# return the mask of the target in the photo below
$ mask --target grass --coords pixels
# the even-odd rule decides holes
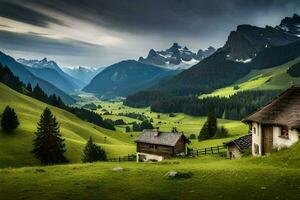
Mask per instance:
[[[45,107],[49,107],[60,123],[61,133],[66,140],[67,151],[66,155],[70,162],[81,162],[82,151],[89,136],[93,137],[95,142],[99,143],[107,152],[109,157],[113,157],[130,154],[135,152],[135,147],[133,142],[129,135],[122,132],[111,131],[104,129],[82,120],[70,113],[60,109],[48,105],[29,97],[16,92],[4,85],[0,83],[0,111],[1,113],[8,104],[15,109],[18,115],[20,122],[20,127],[16,130],[14,134],[8,134],[4,133],[0,129],[0,167],[15,166],[13,167],[28,165],[38,165],[38,160],[34,159],[30,151],[32,148],[32,141],[34,137],[34,133],[36,129],[36,125],[42,112]]]
[[[282,90],[286,89],[290,87],[294,84],[300,84],[300,79],[296,77],[291,77],[286,71],[293,65],[300,62],[300,58],[296,58],[298,59],[293,60],[282,65],[271,68],[264,69],[258,70],[253,70],[247,75],[234,83],[230,86],[223,88],[218,89],[211,93],[202,95],[199,97],[202,98],[216,96],[228,97],[239,92],[249,90],[276,90],[280,89]],[[234,89],[236,85],[238,88]]]
[[[176,115],[174,117],[170,117],[169,114],[165,114],[153,112],[150,111],[150,108],[133,108],[125,106],[121,102],[117,101],[113,102],[99,101],[98,102],[94,101],[94,103],[99,104],[103,107],[97,110],[100,114],[102,109],[107,110],[113,114],[107,115],[103,115],[103,118],[108,119],[116,120],[117,119],[123,119],[126,123],[135,122],[141,123],[141,121],[134,119],[117,115],[120,113],[139,113],[144,115],[150,120],[152,118],[154,127],[158,127],[160,131],[171,131],[173,127],[176,127],[179,132],[183,132],[188,138],[192,134],[198,135],[202,127],[206,120],[206,117],[198,116],[192,116],[181,113],[173,113]],[[199,142],[193,139],[190,147],[195,149],[200,148],[214,146],[218,145],[222,145],[222,143],[245,134],[248,132],[248,126],[239,121],[222,119],[218,119],[218,125],[223,126],[229,130],[230,137],[226,138],[218,139],[213,139]],[[117,126],[118,130],[125,132],[126,125],[121,126]],[[133,133],[133,138],[137,137],[138,133]],[[131,132],[127,134],[132,134]]]
[[[93,137],[95,142],[101,145],[106,151],[109,157],[117,157],[135,153],[135,146],[134,141],[140,133],[136,132],[125,133],[125,126],[117,126],[117,131],[112,131],[101,128],[78,118],[72,114],[60,109],[53,107],[29,97],[16,92],[4,85],[0,83],[0,113],[4,110],[5,106],[9,105],[15,109],[19,117],[21,124],[19,128],[12,135],[4,133],[0,129],[0,168],[7,167],[17,167],[38,165],[39,163],[30,152],[32,148],[32,142],[37,123],[42,112],[45,107],[49,107],[61,125],[61,133],[66,140],[66,144],[67,150],[66,155],[71,163],[76,163],[81,162],[82,152],[89,136]],[[188,136],[193,133],[197,136],[207,117],[199,117],[191,116],[176,112],[175,117],[171,117],[167,114],[163,114],[151,112],[149,108],[132,108],[125,106],[120,102],[103,102],[91,97],[90,96],[89,101],[81,102],[83,104],[92,101],[113,113],[112,115],[103,115],[104,118],[108,118],[113,120],[122,119],[127,123],[136,122],[140,122],[139,120],[117,115],[119,113],[133,112],[145,114],[149,119],[152,118],[154,126],[159,128],[162,131],[171,131],[174,126],[178,131],[182,131]],[[220,145],[224,142],[243,134],[246,134],[248,129],[246,125],[238,121],[219,119],[219,125],[223,125],[229,130],[230,138],[208,140],[200,142],[193,140],[190,147],[194,149],[213,146]],[[102,108],[96,111],[101,113]]]
[[[197,158],[168,160],[160,163],[137,163],[133,162],[113,163],[75,164],[69,165],[63,165],[44,167],[27,167],[15,169],[4,169],[0,170],[0,193],[2,199],[105,199],[300,199],[300,185],[299,156],[300,144],[288,150],[284,150],[267,157],[258,158],[248,157],[237,160],[230,160],[218,157],[204,156]],[[170,178],[163,176],[170,171],[176,171],[181,173],[190,175],[178,179]],[[122,166],[125,170],[121,172],[115,172],[111,170],[117,166]]]

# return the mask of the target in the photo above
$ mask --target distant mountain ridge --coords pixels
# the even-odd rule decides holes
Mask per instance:
[[[62,69],[58,66],[56,62],[52,61],[48,61],[47,58],[45,58],[41,60],[28,60],[20,58],[21,59],[17,59],[17,61],[29,67],[26,68],[32,73],[38,77],[43,79],[49,82],[58,88],[59,88],[68,93],[71,93],[82,88],[85,84],[83,82],[77,79],[76,79],[62,71]]]
[[[56,95],[60,96],[65,103],[70,104],[75,102],[75,100],[63,91],[47,81],[43,79],[38,77],[32,73],[28,70],[28,66],[22,64],[18,62],[13,58],[8,55],[7,55],[2,52],[0,52],[0,61],[2,65],[6,65],[12,72],[15,76],[19,77],[20,80],[25,83],[31,83],[33,87],[38,84],[47,94],[48,95],[56,94]]]
[[[160,51],[156,51],[153,49],[150,50],[147,57],[145,58],[141,57],[137,60],[142,63],[149,64],[164,67],[171,69],[185,69],[190,67],[193,65],[197,64],[198,62],[214,53],[216,50],[212,46],[208,47],[208,49],[204,50],[200,49],[197,53],[195,53],[190,50],[185,46],[185,47],[180,46],[178,43],[174,43],[171,47],[165,50]]]
[[[147,64],[142,63],[134,60],[125,60],[110,66],[105,69],[92,79],[92,80],[83,90],[83,91],[97,94],[97,96],[105,97],[109,97],[126,96],[132,93],[145,89],[149,88],[156,84],[163,79],[178,73],[178,71],[174,70],[169,70],[159,67]]]
[[[295,30],[293,33],[286,31],[292,29],[281,29],[277,26],[275,27],[267,26],[264,28],[248,25],[239,25],[236,30],[231,32],[228,37],[228,39],[223,47],[218,49],[215,53],[199,62],[199,63],[171,78],[169,80],[155,86],[156,90],[164,91],[166,93],[182,96],[189,95],[197,95],[211,92],[216,89],[228,86],[244,76],[253,69],[259,69],[268,68],[283,64],[300,56],[300,39],[299,35],[295,35]],[[299,26],[299,15],[294,15],[293,17],[283,19],[280,26],[297,27]]]
[[[93,67],[84,67],[81,66],[77,67],[69,68],[65,68],[62,70],[71,76],[75,78],[80,80],[86,85],[99,73],[105,69],[107,67],[97,67],[99,68]]]
[[[248,62],[256,56],[258,52],[259,52],[265,48],[268,48],[274,46],[279,46],[288,44],[297,41],[300,37],[300,17],[296,14],[292,17],[287,17],[283,19],[279,25],[275,27],[267,26],[263,28],[250,25],[239,25],[235,31],[232,31],[228,37],[226,44],[221,48],[224,50],[228,50],[227,58],[234,61],[243,62]]]

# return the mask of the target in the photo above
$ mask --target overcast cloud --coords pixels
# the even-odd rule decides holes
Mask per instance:
[[[53,0],[49,1],[41,0],[0,0],[0,49],[16,57],[35,58],[41,58],[46,57],[57,61],[62,66],[68,67],[81,65],[86,66],[105,66],[124,59],[136,59],[147,54],[150,48],[159,49],[167,49],[174,41],[186,46],[195,51],[201,48],[206,48],[210,45],[220,47],[224,44],[228,35],[238,24],[250,24],[259,26],[270,25],[274,26],[280,23],[281,19],[286,16],[291,16],[295,13],[300,14],[300,0],[228,0],[224,1],[216,0],[108,0],[86,0]]]

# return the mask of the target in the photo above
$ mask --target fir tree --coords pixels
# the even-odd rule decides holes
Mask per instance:
[[[36,137],[33,141],[34,148],[33,148],[32,152],[35,156],[37,158],[41,161],[42,164],[55,164],[68,162],[64,154],[66,150],[65,149],[64,138],[63,140],[60,134],[60,128],[58,123],[56,119],[48,108],[45,108],[37,125],[37,130],[35,133]]]
[[[1,124],[2,129],[6,132],[11,132],[19,126],[19,122],[18,117],[16,113],[13,108],[11,108],[8,106],[7,106],[4,111],[2,115]]]
[[[105,151],[99,146],[95,144],[94,143],[92,137],[90,137],[86,145],[83,153],[83,157],[82,160],[84,163],[89,162],[102,161],[106,161],[107,159],[107,157]]]
[[[39,88],[41,87],[37,84],[33,90],[31,94],[31,96],[43,102],[44,102],[48,103],[49,101],[47,94],[41,89],[43,88]]]
[[[26,87],[26,89],[30,92],[32,92],[32,87],[30,83],[28,83]]]
[[[217,130],[217,119],[213,111],[208,114],[207,120],[203,126],[198,137],[198,140],[203,140],[208,139],[212,137],[216,134]]]

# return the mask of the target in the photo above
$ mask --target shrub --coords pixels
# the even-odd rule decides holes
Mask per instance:
[[[218,128],[216,133],[214,137],[215,138],[224,138],[229,136],[228,130],[223,126],[220,126],[222,127]]]
[[[99,146],[93,143],[92,137],[90,137],[85,147],[83,156],[82,160],[84,163],[87,162],[104,161],[108,160],[107,159],[106,152]]]
[[[195,134],[191,134],[189,137],[189,139],[196,139],[196,135]]]
[[[129,126],[126,126],[125,130],[126,132],[130,132],[131,130]]]
[[[173,113],[170,113],[169,116],[170,117],[174,117],[177,116]]]
[[[2,115],[1,124],[2,129],[6,132],[11,132],[19,126],[19,122],[18,117],[16,113],[13,108],[11,108],[8,106],[7,106],[4,111]]]
[[[126,125],[126,124],[123,119],[119,119],[115,121],[114,124],[115,125]]]
[[[148,121],[146,120],[142,122],[140,126],[141,131],[142,130],[147,129],[153,129],[153,125]]]

